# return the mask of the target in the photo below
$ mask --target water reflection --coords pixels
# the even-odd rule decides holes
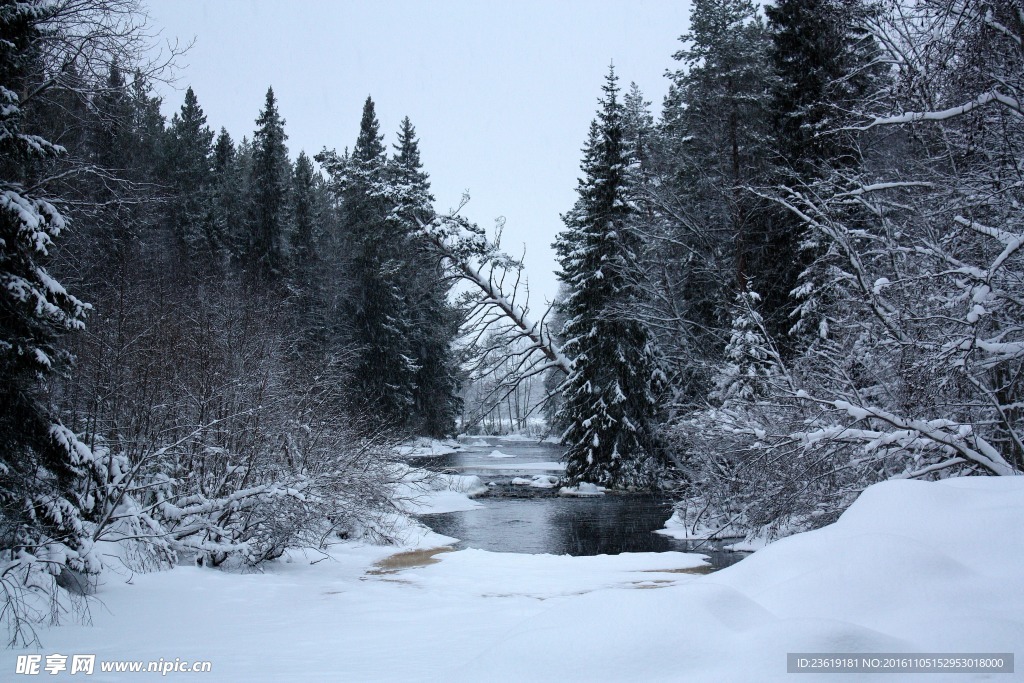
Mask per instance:
[[[539,498],[489,498],[481,500],[485,507],[468,511],[423,516],[422,521],[439,533],[460,539],[459,548],[475,548],[499,552],[567,554],[577,556],[634,552],[698,552],[707,556],[714,568],[723,568],[743,558],[744,554],[722,551],[720,544],[699,544],[677,540],[654,533],[671,514],[671,502],[654,496],[628,495],[608,495],[600,498],[579,499],[555,497]]]
[[[486,481],[500,482],[496,490],[507,494],[479,499],[484,507],[468,511],[422,516],[422,521],[439,533],[461,539],[458,548],[475,548],[498,552],[566,554],[577,556],[634,552],[696,552],[707,555],[714,568],[723,568],[743,558],[746,554],[723,551],[721,545],[680,541],[655,533],[672,514],[671,501],[664,496],[629,494],[587,498],[566,498],[539,491],[540,496],[506,497],[509,493],[529,494],[529,490],[509,488],[508,482],[512,477],[538,474],[560,458],[558,445],[525,441],[514,442],[488,439],[479,441],[454,454],[418,460],[416,465],[437,471],[450,470],[479,475]],[[500,458],[490,456],[494,450],[516,457]]]

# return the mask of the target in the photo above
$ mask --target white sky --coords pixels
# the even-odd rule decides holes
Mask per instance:
[[[147,0],[152,23],[166,39],[197,40],[183,61],[176,90],[162,89],[167,116],[180,108],[185,87],[192,85],[213,129],[225,126],[235,140],[251,135],[268,86],[274,86],[293,158],[303,149],[311,156],[324,147],[340,150],[355,143],[364,97],[372,95],[388,146],[393,142],[400,118],[408,114],[418,132],[425,169],[430,175],[439,211],[455,206],[466,189],[473,198],[462,214],[488,228],[499,215],[507,218],[503,247],[517,256],[525,246],[534,310],[557,292],[554,255],[550,245],[562,227],[559,214],[572,207],[579,170],[580,153],[610,59],[614,60],[623,91],[635,80],[658,112],[668,85],[663,72],[677,65],[671,58],[688,26],[689,0],[473,0],[393,1]]]

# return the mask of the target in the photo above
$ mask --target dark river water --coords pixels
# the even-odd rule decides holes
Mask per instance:
[[[475,548],[499,552],[587,555],[672,551],[697,552],[706,555],[714,568],[722,568],[742,559],[746,554],[722,550],[721,544],[680,541],[655,533],[672,514],[672,501],[664,496],[645,494],[608,494],[599,497],[577,498],[558,496],[557,489],[541,489],[511,485],[512,478],[561,474],[560,449],[556,444],[474,438],[466,442],[459,453],[433,458],[416,458],[413,464],[437,471],[478,475],[486,483],[491,484],[489,493],[476,499],[485,507],[467,511],[420,516],[421,520],[437,532],[460,539],[459,548]]]

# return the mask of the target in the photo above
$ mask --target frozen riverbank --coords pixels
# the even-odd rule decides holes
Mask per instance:
[[[395,549],[350,545],[336,547],[327,560],[315,553],[295,553],[259,574],[242,575],[188,567],[126,579],[110,574],[98,593],[91,626],[68,625],[42,631],[43,653],[94,653],[99,660],[210,660],[214,668],[203,681],[374,680],[673,680],[724,681],[785,679],[787,652],[1013,652],[1024,640],[1024,478],[972,478],[933,483],[910,481],[890,482],[869,488],[837,524],[778,541],[736,565],[707,576],[691,573],[701,558],[681,553],[643,553],[590,557],[503,554],[474,550],[439,553],[434,564],[388,573],[372,567]],[[17,650],[0,654],[0,672],[14,673]],[[97,674],[91,680],[126,680],[126,674]],[[894,679],[881,675],[857,675],[857,681]]]

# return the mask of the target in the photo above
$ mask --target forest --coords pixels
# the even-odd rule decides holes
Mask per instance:
[[[141,572],[190,564],[257,567],[296,547],[323,547],[334,539],[390,540],[397,445],[413,437],[451,438],[515,398],[517,420],[534,411],[561,441],[567,486],[596,485],[619,491],[668,491],[677,502],[675,517],[694,534],[777,537],[830,524],[869,486],[886,480],[1015,475],[1024,472],[1024,167],[1024,8],[1015,0],[779,0],[762,8],[750,0],[693,0],[689,28],[666,63],[670,89],[659,110],[610,66],[583,144],[577,200],[561,217],[565,229],[551,237],[559,258],[561,294],[548,310],[531,311],[524,296],[525,260],[503,253],[499,239],[458,214],[437,211],[412,120],[387,137],[367,96],[351,148],[293,152],[272,86],[249,131],[216,130],[191,87],[169,119],[154,89],[184,50],[155,51],[137,0],[1,0],[0,5],[0,495],[0,610],[15,643],[47,612],[34,598],[77,591],[104,567],[103,547],[120,545],[118,560]]]

